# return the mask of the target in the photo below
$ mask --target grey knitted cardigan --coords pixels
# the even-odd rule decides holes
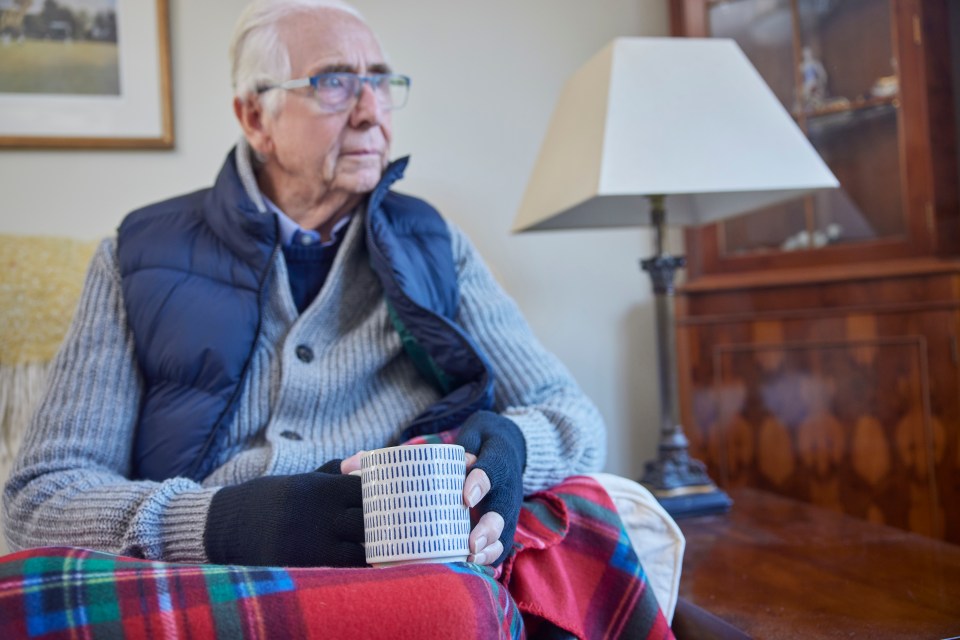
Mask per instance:
[[[4,530],[11,550],[40,546],[69,545],[164,561],[207,562],[202,536],[211,498],[218,488],[262,476],[307,472],[327,461],[385,445],[410,420],[439,398],[436,391],[418,375],[389,319],[380,284],[370,267],[363,235],[362,214],[354,215],[331,271],[317,298],[298,316],[290,291],[282,252],[276,253],[260,334],[235,417],[214,471],[200,483],[179,477],[160,482],[130,480],[131,456],[142,388],[131,334],[126,323],[114,239],[104,240],[92,260],[74,321],[52,366],[47,392],[30,424],[3,495]],[[570,475],[600,470],[605,456],[605,432],[601,417],[561,363],[537,342],[514,302],[501,289],[468,239],[449,222],[461,296],[458,321],[491,360],[495,376],[495,410],[514,421],[525,435],[528,458],[523,480],[526,494],[553,485]],[[309,345],[315,357],[307,364],[294,353],[299,345]]]

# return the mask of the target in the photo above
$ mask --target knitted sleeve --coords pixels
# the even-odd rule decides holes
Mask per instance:
[[[142,386],[135,358],[133,340],[126,324],[114,240],[105,240],[94,255],[75,316],[61,349],[52,364],[47,389],[26,433],[13,470],[3,491],[4,527],[9,546],[14,550],[39,546],[78,546],[125,555],[172,561],[206,562],[202,539],[204,523],[214,489],[204,489],[188,479],[172,479],[161,483],[129,480],[131,454]]]
[[[605,426],[597,408],[582,392],[564,365],[539,343],[515,303],[499,285],[468,238],[453,223],[449,223],[461,294],[458,321],[477,342],[490,361],[495,374],[495,410],[518,425],[526,440],[527,457],[524,475],[524,494],[555,485],[567,476],[601,470],[606,455],[606,435]]]

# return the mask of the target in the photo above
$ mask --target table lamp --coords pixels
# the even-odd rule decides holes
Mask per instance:
[[[654,255],[640,263],[652,280],[655,303],[660,415],[660,440],[657,459],[647,463],[641,481],[674,517],[725,511],[732,501],[711,481],[702,462],[691,458],[679,415],[674,327],[674,276],[685,260],[664,251],[665,225],[698,225],[749,212],[817,190],[838,187],[837,180],[735,42],[729,39],[659,38],[617,38],[591,59],[569,79],[560,95],[518,213],[512,231],[648,226],[654,227]]]

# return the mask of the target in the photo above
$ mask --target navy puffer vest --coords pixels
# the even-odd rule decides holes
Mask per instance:
[[[259,331],[261,309],[267,297],[268,275],[280,243],[276,216],[260,213],[245,191],[237,171],[233,151],[227,159],[213,187],[153,205],[129,214],[118,230],[118,253],[125,307],[145,388],[132,460],[134,477],[157,480],[180,476],[201,480],[210,473],[228,424],[234,415]],[[407,158],[391,164],[368,200],[365,232],[372,266],[383,286],[391,320],[400,334],[405,349],[422,375],[439,389],[443,397],[398,434],[398,442],[418,434],[433,433],[455,426],[469,415],[492,405],[492,378],[488,362],[471,339],[455,322],[459,293],[447,226],[438,213],[423,201],[388,190],[403,175]]]

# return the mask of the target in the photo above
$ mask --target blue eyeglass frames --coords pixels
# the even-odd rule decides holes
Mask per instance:
[[[275,89],[291,90],[312,87],[314,96],[318,104],[325,110],[331,112],[338,112],[346,110],[359,98],[363,85],[367,84],[371,87],[380,107],[387,110],[400,109],[406,104],[411,81],[408,76],[393,74],[378,74],[360,75],[350,72],[333,72],[318,74],[310,77],[290,80],[258,88],[258,94]]]

